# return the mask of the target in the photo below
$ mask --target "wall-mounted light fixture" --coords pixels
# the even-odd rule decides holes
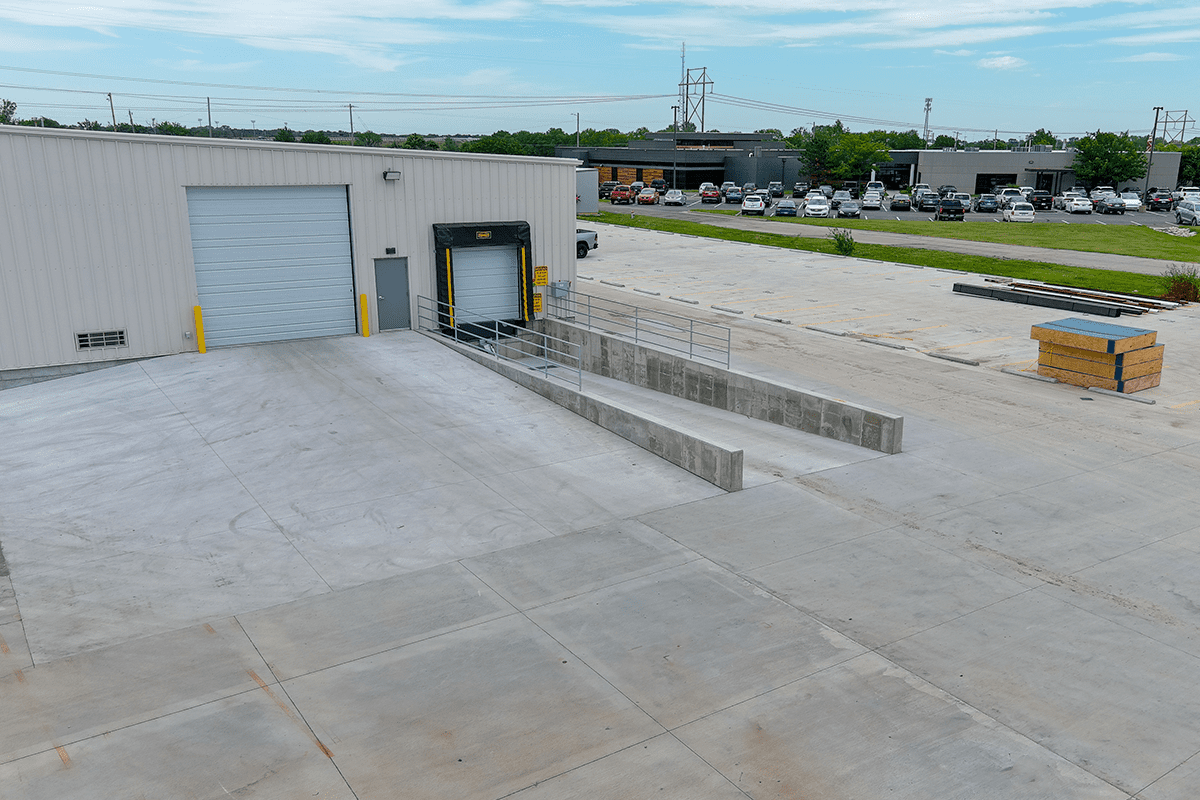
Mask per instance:
[[[383,173],[383,179],[387,181],[393,181],[400,180],[401,176],[401,172],[397,170],[385,170]]]

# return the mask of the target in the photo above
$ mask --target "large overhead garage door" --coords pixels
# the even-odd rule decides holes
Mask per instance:
[[[460,248],[452,251],[454,303],[463,323],[478,322],[480,317],[491,320],[514,320],[520,318],[519,247],[515,246]]]
[[[354,333],[356,325],[346,186],[298,187],[202,187],[186,189],[199,300],[203,313],[206,344],[218,346]]]

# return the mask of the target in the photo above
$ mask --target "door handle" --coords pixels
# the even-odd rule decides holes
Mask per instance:
[[[380,295],[381,296],[377,296],[377,297],[378,300],[382,300],[386,299],[384,297]]]

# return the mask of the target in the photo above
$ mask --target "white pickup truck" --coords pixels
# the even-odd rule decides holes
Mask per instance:
[[[589,251],[598,248],[598,238],[596,232],[583,229],[576,229],[577,241],[577,258],[584,258],[588,255]]]

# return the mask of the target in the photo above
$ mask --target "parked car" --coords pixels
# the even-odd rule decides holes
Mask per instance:
[[[881,193],[874,191],[868,191],[863,193],[861,204],[864,210],[869,209],[878,210],[882,208],[883,199]]]
[[[709,187],[701,190],[700,194],[702,203],[714,203],[719,204],[721,201],[720,189],[710,185]]]
[[[753,182],[746,182],[742,187],[743,193],[747,195],[757,192],[757,185]]]
[[[1007,207],[1014,202],[1025,202],[1024,197],[1019,188],[1011,187],[1006,187],[1001,189],[997,197],[1002,209]]]
[[[640,181],[635,181],[630,184],[630,188],[634,191],[635,196],[640,193],[642,189],[646,188],[644,182]]]
[[[793,185],[792,194],[792,198],[802,198],[809,192],[809,184],[802,182],[798,182]]]
[[[1089,196],[1093,201],[1094,203],[1106,196],[1115,196],[1116,193],[1112,186],[1100,186],[1092,189]]]
[[[583,258],[587,256],[590,250],[598,248],[598,238],[596,232],[583,229],[577,229],[577,258]]]
[[[939,200],[935,213],[935,220],[963,221],[964,217],[964,209],[961,200],[955,197],[944,197]]]
[[[611,204],[632,204],[635,196],[630,186],[622,185],[618,185],[610,191],[609,199]]]
[[[604,181],[599,186],[599,199],[608,199],[610,196],[613,189],[619,185],[620,185],[618,181]]]
[[[741,215],[756,215],[761,216],[765,215],[766,206],[762,197],[757,194],[747,194],[741,204]]]
[[[1200,187],[1192,186],[1179,186],[1173,194],[1173,199],[1177,202],[1184,199],[1185,195],[1194,194],[1200,194]]]
[[[1035,218],[1035,210],[1031,203],[1020,201],[1011,203],[1004,208],[1002,212],[1002,219],[1006,222],[1034,222]]]
[[[940,197],[948,197],[958,192],[957,187],[953,185],[943,185],[938,187],[937,192]]]
[[[1177,224],[1186,225],[1190,226],[1200,224],[1200,200],[1189,199],[1180,200],[1175,209],[1175,218]]]
[[[937,193],[932,191],[928,191],[921,194],[920,198],[914,201],[913,207],[920,211],[936,211],[939,200]]]
[[[702,182],[698,188],[697,192],[701,192],[709,188],[717,188],[716,185],[711,182]]]
[[[999,210],[999,202],[995,194],[982,194],[974,201],[974,211],[986,213],[994,213]]]
[[[1147,210],[1154,211],[1163,211],[1170,210],[1174,204],[1174,198],[1170,192],[1162,191],[1154,191],[1149,194],[1146,200],[1146,204]]]
[[[739,204],[742,202],[744,195],[743,191],[737,186],[733,186],[725,191],[725,202],[728,204]]]
[[[831,210],[831,206],[828,199],[823,196],[819,197],[811,197],[805,202],[804,217],[828,217]]]
[[[972,206],[972,199],[970,193],[960,193],[962,192],[953,194],[952,196],[960,201],[964,213],[969,212]]]
[[[1054,196],[1052,207],[1058,210],[1065,210],[1066,200],[1073,196],[1077,196],[1074,192],[1064,191]]]
[[[720,189],[720,193],[723,198],[730,188],[733,188],[737,185],[731,181],[726,181],[721,184]]]
[[[663,197],[663,205],[674,205],[683,206],[685,203],[685,197],[682,191],[677,189],[669,189]]]
[[[1123,201],[1127,211],[1141,211],[1143,206],[1141,198],[1135,191],[1122,192],[1117,199]]]
[[[818,188],[823,195],[827,198],[832,198],[834,191],[832,186],[828,185],[820,185]]]
[[[910,187],[910,195],[915,200],[918,194],[924,191],[931,191],[929,184],[922,183],[918,183]]]
[[[657,191],[659,195],[665,194],[668,188],[665,179],[651,179],[649,186]]]
[[[784,192],[782,181],[771,181],[768,185],[768,190],[771,197],[779,198],[783,196]]]
[[[1029,202],[1029,198],[1035,190],[1034,187],[1028,186],[1022,186],[1018,188],[1020,189],[1021,195],[1025,198],[1026,202]]]
[[[783,199],[776,205],[775,216],[797,216],[798,207],[793,199]]]
[[[1033,190],[1027,198],[1027,201],[1037,209],[1048,210],[1053,208],[1053,197],[1048,191],[1042,190]]]
[[[1071,214],[1080,213],[1091,214],[1093,210],[1093,206],[1090,200],[1083,196],[1075,196],[1067,197],[1063,210]]]
[[[849,191],[845,190],[835,191],[831,199],[831,204],[834,209],[838,209],[841,203],[853,199]]]
[[[653,187],[645,187],[637,194],[636,199],[637,204],[658,204],[659,200],[658,192]]]
[[[842,218],[842,217],[855,218],[859,217],[861,212],[861,206],[858,200],[850,199],[846,199],[841,202],[837,208],[837,217]]]
[[[1122,199],[1114,195],[1107,195],[1102,197],[1094,204],[1094,209],[1097,213],[1106,214],[1119,214],[1123,215],[1126,211],[1126,205]]]
[[[886,197],[886,191],[883,181],[868,181],[863,192],[875,192],[879,193],[881,197]]]
[[[762,199],[766,207],[772,207],[773,203],[770,193],[767,189],[757,189],[754,193]]]
[[[889,210],[904,210],[906,211],[911,209],[911,198],[906,194],[896,194],[891,197],[889,201]]]

